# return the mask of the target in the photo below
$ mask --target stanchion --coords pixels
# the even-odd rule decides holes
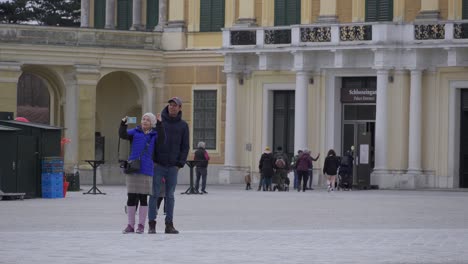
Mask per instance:
[[[104,161],[102,160],[85,160],[85,162],[87,162],[92,166],[93,170],[93,185],[91,189],[87,192],[83,193],[84,194],[92,194],[96,195],[97,194],[103,194],[103,195],[107,194],[102,192],[97,188],[96,183],[96,170],[100,165],[104,163]]]
[[[192,160],[187,160],[186,163],[188,166],[190,170],[190,185],[188,189],[184,192],[180,193],[183,194],[203,194],[199,192],[194,188],[194,180],[193,169],[198,161]]]

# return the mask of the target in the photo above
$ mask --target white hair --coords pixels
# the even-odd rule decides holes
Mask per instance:
[[[197,147],[200,148],[205,148],[206,145],[205,142],[201,141],[199,142],[198,143]]]
[[[143,114],[142,118],[146,116],[149,117],[151,125],[151,127],[154,127],[156,124],[156,118],[154,114],[149,112],[144,114]]]

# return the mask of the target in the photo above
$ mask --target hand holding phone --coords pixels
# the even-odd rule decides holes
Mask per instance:
[[[137,118],[135,117],[127,117],[127,124],[136,124]]]

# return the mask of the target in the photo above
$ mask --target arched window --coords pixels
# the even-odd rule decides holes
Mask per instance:
[[[392,21],[393,19],[393,0],[366,0],[366,22],[383,21]]]
[[[105,23],[106,7],[106,0],[95,0],[94,3],[94,28],[96,28],[101,29],[105,27]]]
[[[31,122],[46,124],[50,124],[50,95],[48,90],[47,85],[44,80],[37,76],[33,74],[29,73],[23,73],[20,77],[18,84],[17,95],[17,117],[23,117],[27,119]]]
[[[224,27],[225,21],[225,0],[200,0],[200,32],[215,32],[220,31]]]
[[[275,26],[284,26],[297,24],[301,24],[301,0],[275,0]]]

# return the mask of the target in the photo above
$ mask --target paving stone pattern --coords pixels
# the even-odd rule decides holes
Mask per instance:
[[[164,235],[163,215],[158,215],[157,234],[121,234],[126,222],[124,207],[126,199],[125,186],[99,186],[107,195],[84,195],[80,192],[69,192],[65,199],[35,199],[0,201],[0,263],[160,263],[380,263],[384,264],[415,263],[468,263],[468,191],[392,191],[376,190],[327,193],[324,189],[302,192],[269,192],[245,191],[241,185],[207,186],[208,195],[180,195],[188,186],[178,186],[174,223],[180,235]],[[84,192],[90,186],[82,186]]]

